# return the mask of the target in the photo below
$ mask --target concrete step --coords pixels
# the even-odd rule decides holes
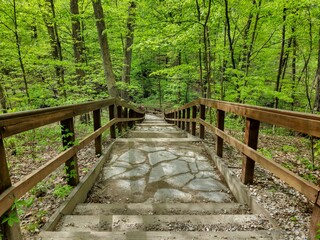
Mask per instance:
[[[79,215],[119,215],[123,214],[128,215],[167,215],[172,214],[181,215],[185,214],[194,215],[207,214],[205,215],[218,214],[244,214],[249,212],[248,208],[244,204],[234,203],[137,203],[121,204],[119,203],[113,204],[85,203],[81,204],[78,204],[73,213]]]
[[[60,231],[82,232],[95,231],[118,231],[122,232],[133,231],[231,231],[236,229],[241,231],[256,230],[267,230],[272,227],[264,217],[257,215],[227,215],[222,215],[112,215],[68,215],[63,217],[60,227],[57,229]]]
[[[186,138],[187,136],[188,135],[184,132],[180,131],[160,131],[162,132],[154,131],[132,131],[128,133],[128,137],[131,138]]]
[[[120,138],[116,139],[116,142],[119,143],[137,143],[137,142],[153,144],[156,143],[160,143],[164,144],[169,143],[186,143],[197,142],[201,142],[202,140],[198,138],[195,138],[192,137],[188,138]]]
[[[161,123],[162,122],[157,123],[151,122],[147,123],[149,122],[145,122],[141,123],[135,125],[137,126],[148,126],[146,127],[151,126],[175,126],[174,124],[170,124],[165,122]]]
[[[205,231],[207,232],[194,231],[190,232],[182,231],[178,232],[166,231],[161,232],[155,231],[144,232],[139,231],[127,232],[99,232],[95,231],[83,232],[40,232],[41,239],[46,240],[52,239],[53,240],[71,240],[69,239],[78,240],[105,239],[120,240],[148,240],[146,239],[161,240],[165,239],[168,240],[185,240],[189,239],[200,240],[220,240],[224,239],[235,240],[235,239],[240,240],[248,239],[267,240],[273,239],[278,240],[286,239],[286,237],[279,231],[274,230],[270,231],[266,230],[262,230],[258,231],[244,231],[222,232],[213,232]]]

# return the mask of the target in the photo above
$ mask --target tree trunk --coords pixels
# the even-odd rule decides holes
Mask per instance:
[[[201,97],[205,98],[206,88],[203,81],[203,74],[202,57],[202,51],[201,47],[199,47],[198,52],[199,70],[199,82],[201,90]],[[197,19],[200,24],[201,22],[201,12],[198,0],[196,0],[197,14]],[[200,34],[199,39],[199,45],[200,45],[202,41],[202,37]]]
[[[316,80],[315,78],[316,84],[316,97],[314,105],[314,110],[320,112],[320,28],[319,26],[319,31],[318,50],[318,61],[316,75]]]
[[[211,6],[212,0],[209,0],[209,1],[206,18],[205,19],[203,37],[205,53],[205,66],[206,72],[207,92],[207,98],[211,98],[211,74],[211,59],[212,61],[211,52],[211,48],[208,23],[211,11]],[[203,1],[203,5],[205,6],[205,1]]]
[[[2,110],[3,113],[7,113],[7,103],[5,91],[2,85],[2,83],[0,83],[0,103]]]
[[[55,22],[55,8],[53,0],[45,0],[46,4],[46,7],[43,14],[43,18],[50,38],[51,54],[54,60],[59,60],[61,63],[63,59],[62,54],[61,43],[59,37],[57,25]],[[65,89],[64,88],[65,84],[64,73],[64,68],[59,64],[55,64],[56,75],[58,79],[57,83],[61,89],[63,89],[62,93],[63,93],[64,98],[67,98],[67,94]]]
[[[21,46],[20,48],[21,43],[18,31],[17,15],[16,6],[16,2],[17,1],[13,0],[13,11],[14,15],[13,19],[14,23],[14,33],[16,42],[18,57],[24,83],[25,91],[29,105],[31,102],[28,88],[28,84],[27,80],[26,75],[24,64],[22,57],[21,50]]]
[[[126,83],[128,86],[130,83],[131,66],[132,60],[132,48],[134,37],[135,12],[136,6],[135,1],[131,1],[128,10],[127,28],[127,32],[125,40],[124,51],[124,56],[122,74],[122,82]],[[121,97],[124,99],[128,100],[129,96],[127,90],[122,90],[121,93]]]
[[[292,29],[292,49],[293,53],[292,60],[292,78],[291,99],[292,97],[291,109],[293,112],[294,108],[295,99],[296,81],[296,68],[297,50],[297,39],[295,35],[295,26],[293,26]]]
[[[277,76],[275,88],[275,92],[280,92],[281,79],[282,79],[284,69],[285,65],[284,57],[285,51],[286,30],[286,12],[287,10],[284,6],[283,13],[283,18],[282,37],[281,48],[280,52],[279,63]],[[275,97],[274,102],[274,108],[278,108],[279,101],[279,97]]]
[[[92,0],[93,10],[94,8],[94,13],[96,21],[96,24],[100,46],[101,53],[102,57],[105,76],[109,94],[112,97],[118,97],[118,92],[116,86],[116,82],[114,74],[112,69],[112,65],[110,53],[109,48],[106,31],[106,27],[105,25],[103,9],[101,4],[101,0]]]
[[[79,13],[78,0],[70,0],[70,7],[72,26],[72,32],[73,46],[74,58],[76,65],[76,75],[77,83],[79,86],[83,84],[82,80],[85,75],[85,71],[81,68],[81,64],[84,63],[83,52],[83,44],[81,34],[81,27],[79,17]]]

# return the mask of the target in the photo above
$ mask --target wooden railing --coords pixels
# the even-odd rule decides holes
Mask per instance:
[[[69,185],[76,186],[79,182],[78,165],[76,153],[95,139],[95,151],[96,155],[102,155],[102,133],[109,129],[111,138],[116,138],[115,123],[120,134],[123,127],[132,127],[135,121],[142,121],[144,118],[144,112],[139,110],[123,101],[118,99],[104,100],[72,105],[57,107],[28,111],[0,115],[0,216],[3,217],[4,215],[13,214],[11,208],[15,200],[20,198],[47,176],[54,171],[65,162],[67,169],[66,173],[68,177],[66,178]],[[38,128],[56,122],[60,122],[61,128],[61,136],[63,144],[66,150],[61,153],[35,171],[18,182],[12,185],[7,163],[4,144],[4,138],[29,130]],[[87,136],[75,145],[74,124],[74,117],[88,112],[93,112],[93,133]],[[19,225],[9,226],[6,222],[0,227],[6,239],[21,239]],[[109,112],[109,122],[101,127],[101,112],[103,108],[108,108]]]
[[[254,106],[200,98],[177,109],[165,112],[165,119],[178,125],[179,127],[196,135],[196,123],[200,124],[200,138],[204,139],[205,128],[210,130],[217,136],[216,145],[216,154],[221,158],[223,154],[223,142],[225,141],[236,148],[244,154],[242,165],[242,170],[241,181],[245,184],[253,184],[254,168],[256,162],[295,189],[306,196],[308,200],[314,204],[310,231],[311,239],[314,239],[320,222],[320,198],[319,200],[320,187],[304,179],[277,163],[265,157],[257,151],[258,138],[260,122],[266,123],[282,127],[313,136],[320,137],[320,116],[316,115]],[[229,135],[224,131],[225,115],[226,112],[235,114],[246,118],[245,127],[245,136],[244,143]],[[216,109],[216,126],[211,125],[205,121],[206,117],[206,112],[210,109]]]

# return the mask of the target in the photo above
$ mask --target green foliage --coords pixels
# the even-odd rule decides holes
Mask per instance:
[[[315,174],[310,173],[306,173],[301,176],[306,180],[316,184],[318,183],[318,179],[317,176],[313,175]]]
[[[320,239],[320,230],[319,226],[320,228],[320,223],[317,224],[318,228],[318,229],[316,233],[316,239]]]
[[[273,159],[273,154],[271,150],[265,148],[262,148],[258,149],[258,152],[265,156],[267,158],[271,160]]]
[[[295,169],[295,167],[292,163],[288,162],[284,162],[286,163],[282,163],[282,166],[290,170],[291,171]]]
[[[53,193],[56,196],[62,199],[63,199],[69,195],[73,188],[74,187],[67,185],[63,185],[60,184],[56,185],[54,190]]]
[[[284,145],[283,147],[282,145],[282,151],[284,151],[286,153],[294,153],[298,151],[298,149],[292,146],[288,145]]]
[[[29,207],[33,204],[34,198],[30,198],[26,200],[22,199],[18,200],[16,198],[11,208],[11,210],[9,214],[5,215],[2,216],[1,223],[6,223],[10,226],[14,226],[12,225],[19,222],[19,215],[22,215],[24,212],[23,208],[27,208]]]

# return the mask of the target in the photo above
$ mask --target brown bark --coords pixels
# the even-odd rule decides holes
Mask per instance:
[[[25,88],[25,91],[29,105],[31,102],[31,101],[28,88],[28,84],[27,80],[26,75],[24,64],[22,57],[21,50],[21,46],[20,48],[21,43],[18,31],[17,13],[16,6],[16,2],[17,1],[13,0],[13,9],[14,17],[13,15],[14,27],[14,33],[17,49],[18,57],[20,66],[22,73],[23,80]]]
[[[318,59],[316,75],[316,80],[315,78],[316,84],[316,97],[314,105],[314,110],[319,112],[320,110],[320,38],[319,38],[318,43]],[[319,37],[320,37],[320,26],[319,28]]]
[[[130,78],[132,59],[132,47],[134,39],[134,31],[135,17],[135,13],[136,5],[134,1],[131,1],[128,10],[127,28],[127,32],[125,40],[124,51],[124,55],[122,73],[122,81],[125,83],[129,85],[130,83]],[[128,91],[126,90],[122,90],[121,93],[121,97],[124,99],[128,100]]]
[[[78,0],[70,0],[70,7],[72,26],[72,32],[73,46],[74,58],[76,66],[76,74],[77,84],[80,85],[82,84],[82,79],[85,75],[85,71],[81,68],[80,64],[84,63],[83,52],[83,44],[81,34],[81,27],[79,17],[79,13]]]
[[[63,59],[62,52],[61,44],[58,32],[58,28],[56,23],[55,22],[55,8],[53,0],[45,0],[46,4],[46,9],[44,10],[43,17],[44,21],[46,25],[47,29],[50,39],[51,53],[54,60],[59,60],[61,63]],[[60,65],[56,65],[55,67],[56,71],[56,75],[59,80],[58,79],[58,84],[60,88],[63,88],[65,84],[64,73],[64,68]],[[63,95],[66,99],[67,95],[66,90],[63,90]]]
[[[287,10],[284,6],[283,13],[283,20],[282,35],[281,48],[280,53],[278,70],[275,88],[275,92],[280,92],[280,87],[285,65],[285,59],[284,57],[285,53],[285,49],[286,31],[286,24],[285,26],[286,18],[286,12]],[[278,108],[279,101],[279,97],[275,97],[274,102],[274,108]]]
[[[101,0],[92,0],[93,10],[94,8],[94,13],[96,21],[96,25],[98,33],[98,38],[99,40],[101,53],[103,62],[103,66],[107,85],[109,94],[112,97],[116,97],[118,96],[118,92],[116,86],[116,82],[114,74],[112,68],[112,64],[111,59],[108,42],[106,31],[106,27],[105,25],[103,9],[101,4]]]
[[[207,12],[205,16],[204,23],[201,23],[201,13],[199,4],[198,0],[196,0],[198,15],[198,20],[201,25],[202,25],[203,29],[203,33],[202,38],[204,49],[204,55],[205,79],[205,83],[203,84],[202,91],[202,97],[212,98],[211,97],[211,67],[211,62],[212,58],[211,57],[210,40],[208,23],[211,11],[211,6],[212,0],[209,0],[209,3],[207,8]],[[203,75],[202,69],[201,58],[202,52],[201,54],[201,49],[199,49],[200,73],[201,81],[199,82],[202,82],[202,73]],[[203,5],[205,8],[205,1],[203,1]]]

